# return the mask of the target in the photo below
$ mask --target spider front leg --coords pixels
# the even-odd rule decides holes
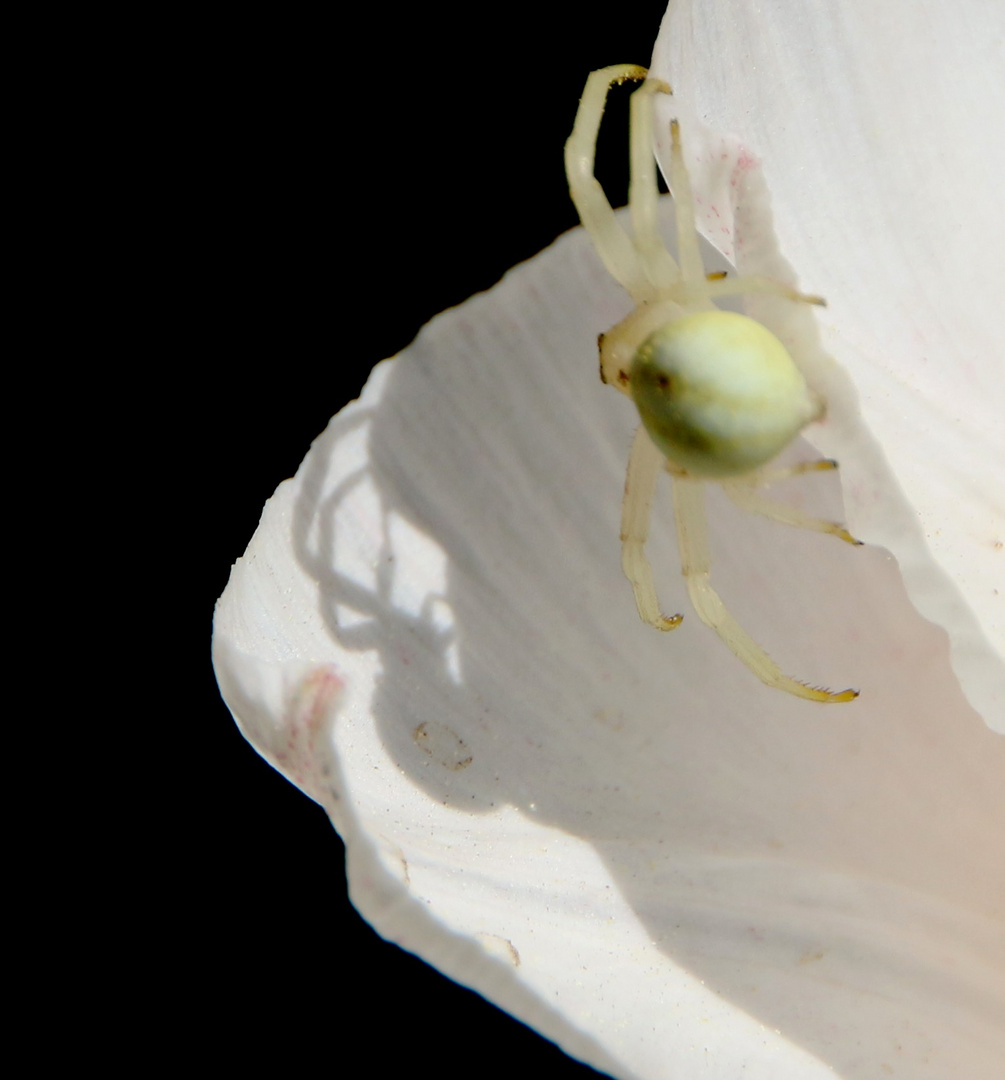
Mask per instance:
[[[648,538],[651,506],[659,476],[665,465],[664,457],[651,441],[644,428],[640,426],[636,433],[628,465],[622,509],[621,537],[622,545],[622,567],[632,586],[639,615],[644,622],[657,629],[667,631],[674,629],[681,623],[683,616],[679,614],[669,617],[661,614],[654,582],[652,568],[645,553],[645,545]]]
[[[805,699],[826,703],[848,702],[858,697],[858,691],[849,689],[838,693],[810,687],[784,674],[763,649],[751,638],[730,613],[710,583],[710,559],[702,482],[691,478],[673,475],[673,495],[676,525],[683,572],[691,601],[701,621],[714,630],[731,651],[765,684]]]
[[[616,219],[615,213],[594,174],[596,143],[609,89],[620,82],[645,80],[646,69],[633,65],[618,65],[592,72],[587,81],[571,134],[565,146],[565,166],[571,196],[580,218],[607,270],[638,303],[652,296],[652,288],[632,239]]]

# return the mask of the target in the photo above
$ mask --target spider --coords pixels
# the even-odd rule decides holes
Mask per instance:
[[[663,616],[646,552],[651,504],[661,469],[671,474],[678,546],[689,597],[698,616],[763,683],[805,699],[829,703],[852,701],[859,691],[817,689],[786,675],[736,621],[712,587],[703,486],[716,481],[738,506],[785,524],[835,535],[848,543],[860,544],[841,526],[765,499],[756,489],[795,475],[838,468],[836,461],[820,460],[787,467],[765,467],[810,423],[824,416],[824,402],[808,385],[780,340],[752,318],[716,308],[715,298],[756,293],[778,295],[799,303],[824,305],[822,298],[805,295],[767,277],[706,274],[700,255],[693,203],[677,119],[671,122],[670,186],[674,195],[679,264],[663,244],[657,222],[658,193],[652,136],[654,95],[672,93],[669,86],[635,65],[618,65],[590,74],[564,155],[571,197],[602,261],[637,305],[630,315],[600,338],[600,379],[632,398],[642,421],[634,439],[627,472],[621,522],[622,564],[643,622],[664,632],[678,627],[683,615]],[[628,80],[643,83],[631,96],[629,208],[632,232],[624,231],[593,172],[596,143],[609,89]]]

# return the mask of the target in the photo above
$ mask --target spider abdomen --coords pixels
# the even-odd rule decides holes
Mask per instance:
[[[808,423],[822,415],[822,405],[778,338],[753,318],[715,309],[692,314],[667,324],[649,336],[634,355],[629,375],[630,391],[650,438],[670,461],[696,477],[730,477],[753,471],[777,455]]]

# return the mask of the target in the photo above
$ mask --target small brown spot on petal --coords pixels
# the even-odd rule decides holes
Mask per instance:
[[[466,767],[472,763],[473,757],[465,741],[448,726],[435,720],[419,724],[413,731],[413,737],[419,748],[438,763],[452,771],[457,771]]]

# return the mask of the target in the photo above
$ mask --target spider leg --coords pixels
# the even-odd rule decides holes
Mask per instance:
[[[809,294],[804,294],[774,279],[759,275],[742,275],[730,277],[724,277],[712,279],[706,278],[695,291],[699,296],[718,297],[749,294],[760,294],[775,295],[791,300],[819,306],[826,306],[826,301],[821,297]]]
[[[701,256],[695,218],[694,201],[689,177],[683,155],[678,121],[671,120],[671,147],[669,185],[673,196],[677,231],[678,258],[684,284],[690,289],[694,289],[698,296],[711,296],[706,290],[711,283],[707,281]],[[693,310],[697,310],[697,305],[688,305]]]
[[[795,508],[761,496],[742,480],[733,482],[727,481],[719,483],[729,498],[740,508],[790,526],[833,535],[851,544],[860,546],[863,542],[856,539],[841,525],[835,522],[812,517]]]
[[[763,468],[739,478],[737,482],[741,482],[754,487],[769,486],[778,482],[803,475],[810,472],[837,470],[838,462],[831,459],[819,459],[799,463],[789,466],[774,468]]]
[[[641,87],[632,94],[630,105],[630,155],[631,173],[629,200],[634,241],[649,280],[656,289],[667,289],[679,284],[681,276],[677,265],[663,242],[660,231],[658,213],[659,196],[653,138],[654,115],[653,98],[656,93],[672,93],[670,86],[662,80],[647,79]]]
[[[615,84],[630,80],[645,80],[647,73],[646,69],[633,65],[618,65],[595,71],[588,77],[571,134],[565,145],[565,167],[571,195],[583,225],[587,230],[607,270],[629,293],[637,303],[650,298],[653,291],[631,237],[617,221],[612,208],[594,174],[596,142],[609,88]]]
[[[622,542],[622,567],[632,586],[639,615],[644,622],[657,629],[667,631],[676,628],[684,617],[679,614],[669,617],[663,616],[660,609],[651,566],[644,551],[649,532],[650,510],[658,479],[664,465],[664,457],[651,441],[644,428],[640,426],[636,433],[629,461],[622,510],[621,538]]]
[[[858,691],[848,689],[839,693],[810,687],[784,674],[761,647],[743,630],[710,584],[710,560],[702,483],[693,479],[675,476],[672,481],[676,524],[683,571],[691,601],[699,617],[756,676],[769,686],[786,691],[801,698],[828,703],[846,702],[858,697]]]

